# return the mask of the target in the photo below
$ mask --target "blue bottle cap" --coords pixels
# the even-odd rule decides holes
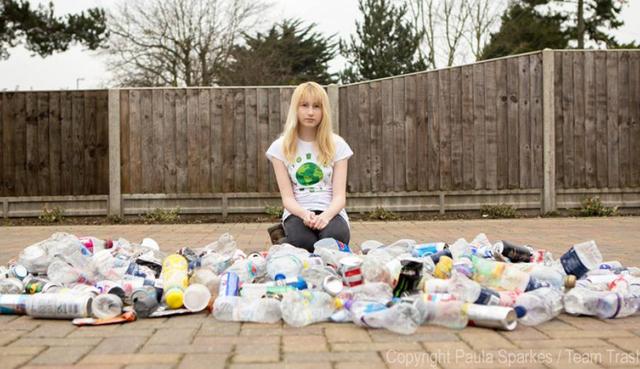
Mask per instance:
[[[274,278],[275,281],[286,279],[286,276],[284,274],[280,273],[279,273],[275,275]]]
[[[514,309],[517,316],[517,318],[521,318],[525,316],[527,312],[526,308],[523,306],[515,306]]]
[[[298,289],[299,290],[303,290],[308,288],[308,286],[306,282],[302,277],[298,277],[298,281],[295,283],[294,287]]]

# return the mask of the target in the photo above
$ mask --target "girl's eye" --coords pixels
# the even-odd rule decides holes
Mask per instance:
[[[320,107],[320,105],[316,104],[312,107],[319,109]]]

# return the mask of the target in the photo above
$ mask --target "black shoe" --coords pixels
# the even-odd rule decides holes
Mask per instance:
[[[285,234],[283,226],[281,223],[279,223],[270,227],[269,227],[267,231],[268,231],[270,238],[272,244],[280,244],[284,241],[285,237]]]

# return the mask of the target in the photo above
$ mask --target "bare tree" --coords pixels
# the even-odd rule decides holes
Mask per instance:
[[[477,61],[483,49],[489,41],[490,33],[499,20],[499,16],[505,5],[503,1],[474,0],[466,3],[467,11],[469,15],[469,31],[467,34],[467,40],[473,54]]]
[[[435,50],[436,50],[435,34],[437,21],[435,11],[435,0],[413,0],[407,2],[409,10],[415,30],[423,32],[423,39],[422,46],[419,50],[420,56],[422,56],[425,61],[427,68],[434,69],[437,67]],[[426,49],[426,55],[422,51],[423,48]]]
[[[235,42],[241,37],[242,33],[256,26],[258,21],[257,15],[263,13],[269,6],[259,0],[140,0],[127,2],[123,1],[110,16],[109,23],[110,31],[108,67],[113,73],[116,81],[119,85],[141,86],[206,86],[215,84],[219,78],[218,73],[228,62],[230,52]]]

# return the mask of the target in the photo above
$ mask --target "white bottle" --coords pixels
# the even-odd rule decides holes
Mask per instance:
[[[517,297],[514,308],[519,317],[519,321],[523,324],[531,326],[537,325],[555,318],[563,311],[563,294],[561,290],[547,287],[544,287],[524,293]]]
[[[607,291],[596,291],[581,287],[576,287],[564,295],[564,308],[567,313],[575,315],[585,315],[596,316],[602,319],[608,319],[625,317],[637,313],[640,306],[640,291],[629,291],[631,293],[623,294]]]
[[[333,297],[326,293],[321,291],[315,291],[306,290],[302,291],[293,291],[285,294],[281,302],[282,318],[288,324],[295,327],[302,327],[314,323],[328,320],[337,308],[336,302]]]
[[[350,311],[353,321],[356,325],[374,328],[383,328],[399,334],[411,334],[415,332],[420,324],[421,317],[417,308],[409,302],[401,302],[388,307],[384,304],[368,301],[348,301],[344,306]]]

